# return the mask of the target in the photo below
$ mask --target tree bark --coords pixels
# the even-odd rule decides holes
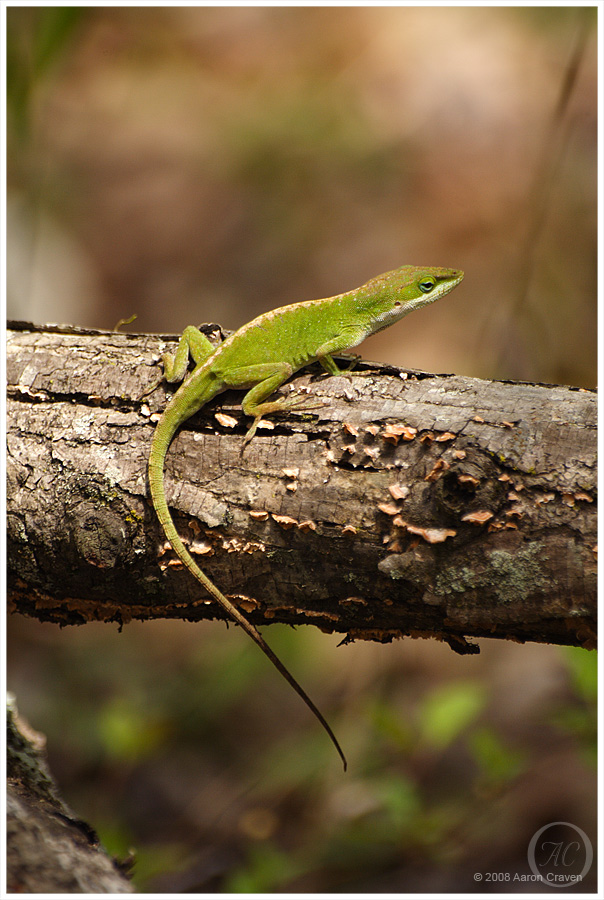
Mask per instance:
[[[596,638],[596,393],[562,386],[489,381],[408,371],[364,362],[351,373],[329,378],[312,366],[292,380],[296,391],[307,391],[318,407],[278,416],[243,449],[243,436],[249,424],[240,412],[241,393],[225,392],[182,426],[167,456],[166,490],[177,528],[206,574],[259,626],[274,621],[311,624],[358,639],[388,640],[405,635],[445,639],[459,652],[474,652],[466,637],[494,637],[594,647]],[[130,335],[13,323],[8,346],[8,579],[11,610],[46,621],[73,623],[173,617],[195,620],[224,616],[167,547],[149,500],[145,466],[156,417],[166,403],[166,384],[139,400],[160,374],[158,362],[171,336]]]

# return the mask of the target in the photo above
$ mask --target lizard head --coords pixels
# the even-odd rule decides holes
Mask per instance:
[[[363,309],[370,316],[371,322],[370,333],[374,333],[387,327],[413,310],[433,302],[449,292],[460,283],[465,274],[460,270],[437,267],[404,266],[373,278],[358,289],[357,293]]]

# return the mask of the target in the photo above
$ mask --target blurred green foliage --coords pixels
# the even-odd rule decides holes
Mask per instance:
[[[31,104],[37,87],[42,85],[53,65],[59,64],[76,34],[77,27],[90,12],[84,7],[71,6],[65,7],[26,7],[12,6],[7,8],[7,93],[8,137],[15,137],[21,146],[29,139],[32,122]]]
[[[514,778],[520,774],[526,764],[526,754],[507,745],[500,735],[491,727],[485,726],[474,729],[468,736],[468,743],[479,771],[477,782],[485,787],[501,789]]]
[[[436,688],[423,702],[420,719],[420,741],[438,749],[443,749],[465,731],[484,707],[486,700],[484,688],[479,684],[472,682],[457,682],[457,683]]]
[[[272,675],[264,659],[231,628],[228,642],[214,640],[208,630],[172,623],[164,638],[161,622],[116,631],[93,626],[62,633],[62,651],[50,657],[25,644],[20,663],[37,685],[62,685],[31,708],[36,727],[47,733],[51,765],[69,802],[96,827],[104,845],[121,859],[135,851],[134,880],[139,890],[165,890],[172,883],[237,892],[355,890],[385,872],[403,872],[406,866],[433,871],[474,859],[474,845],[485,837],[481,819],[508,796],[523,797],[523,782],[535,780],[544,761],[544,749],[570,743],[591,765],[595,759],[595,653],[551,648],[562,680],[553,698],[540,706],[542,721],[533,746],[530,732],[517,734],[511,722],[499,721],[488,677],[469,677],[461,657],[446,658],[452,674],[442,683],[429,679],[404,700],[397,691],[409,678],[403,672],[381,685],[374,675],[365,692],[329,707],[329,675],[311,629],[271,628],[271,641],[321,704],[349,755],[350,771],[342,777],[330,744]],[[508,812],[508,828],[523,830],[524,819]],[[336,670],[334,690],[345,675]],[[104,650],[93,649],[105,633]]]
[[[597,705],[598,683],[598,656],[596,652],[584,650],[580,648],[564,648],[565,659],[574,693],[579,702],[563,702],[551,713],[551,721],[567,734],[576,740],[586,761],[596,770],[598,761],[598,724]]]
[[[597,700],[598,684],[598,656],[596,652],[584,650],[576,647],[570,647],[563,650],[573,685],[586,704],[592,704]]]
[[[244,867],[231,873],[224,884],[224,893],[269,893],[277,889],[279,885],[286,883],[302,874],[303,869],[292,854],[279,849],[268,841],[258,846],[251,846]]]

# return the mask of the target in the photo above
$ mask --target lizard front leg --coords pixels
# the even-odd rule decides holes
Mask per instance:
[[[341,353],[351,348],[356,346],[366,337],[367,333],[365,329],[356,326],[353,328],[343,329],[341,333],[327,341],[318,347],[316,351],[316,356],[319,362],[325,371],[332,375],[342,374],[351,371],[361,357],[357,355],[353,356],[348,366],[342,369],[337,365],[333,358],[333,353]]]
[[[234,388],[251,387],[245,395],[242,401],[242,408],[245,415],[252,416],[254,420],[245,436],[245,444],[249,443],[256,431],[258,424],[262,417],[286,410],[303,406],[308,406],[308,398],[296,396],[283,397],[270,401],[266,399],[280,387],[293,373],[293,367],[288,363],[284,362],[255,364],[230,370],[228,374],[222,371],[219,376],[226,386]]]

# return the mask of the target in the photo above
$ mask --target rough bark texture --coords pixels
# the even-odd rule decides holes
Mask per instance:
[[[7,712],[7,887],[10,894],[124,893],[133,891],[131,884],[115,862],[103,850],[93,829],[77,817],[64,803],[48,770],[44,754],[45,739],[19,719],[13,705],[10,701]]]
[[[239,408],[241,394],[228,391],[186,423],[173,442],[166,465],[167,496],[178,528],[204,571],[259,625],[275,621],[312,624],[356,638],[387,640],[404,635],[438,637],[462,652],[471,652],[466,635],[595,646],[596,572],[596,395],[583,389],[420,374],[362,362],[354,373],[328,378],[312,367],[294,379],[295,390],[309,390],[321,406],[275,417],[273,430],[262,430],[242,452],[246,423]],[[159,376],[158,360],[170,337],[102,333],[17,325],[8,335],[8,537],[9,593],[13,611],[60,623],[164,617],[199,619],[223,614],[167,549],[147,495],[146,462],[156,414],[166,405],[163,385],[142,402],[138,399]]]

